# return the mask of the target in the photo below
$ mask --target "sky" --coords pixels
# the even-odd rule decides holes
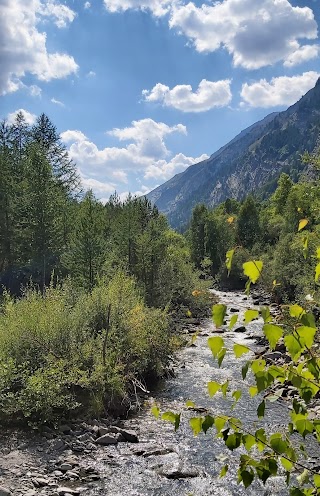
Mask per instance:
[[[42,111],[51,119],[78,168],[84,189],[92,189],[96,196],[104,202],[116,191],[124,199],[129,192],[139,195],[145,194],[191,165],[207,158],[241,131],[272,112],[284,110],[314,86],[320,74],[320,46],[318,32],[320,17],[320,0],[171,0],[0,0],[0,118],[12,122],[17,111],[21,109],[30,125]]]

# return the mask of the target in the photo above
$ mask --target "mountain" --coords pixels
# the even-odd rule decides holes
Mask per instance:
[[[284,171],[290,173],[296,180],[304,167],[300,158],[302,152],[314,150],[320,131],[320,77],[315,86],[295,104],[285,111],[278,113],[273,113],[244,130],[226,145],[213,154],[208,159],[189,167],[152,191],[146,197],[156,204],[160,211],[166,214],[171,225],[178,228],[186,224],[190,218],[193,207],[198,203],[203,203],[210,207],[217,205],[229,197],[240,200],[250,192],[259,190],[267,194],[273,191],[280,173]]]

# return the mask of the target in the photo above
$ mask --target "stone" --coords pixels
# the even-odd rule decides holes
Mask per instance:
[[[125,441],[135,443],[139,442],[137,433],[135,431],[131,430],[129,430],[114,426],[112,426],[109,428],[109,432],[110,432],[121,435]]]
[[[62,432],[64,434],[69,434],[72,430],[70,426],[68,425],[61,425],[59,429],[61,433]]]
[[[37,487],[44,487],[48,485],[49,481],[49,479],[45,478],[33,478],[32,481],[36,488]]]
[[[239,327],[235,329],[234,328],[234,332],[238,332],[241,333],[246,332],[246,328],[245,326],[241,326]]]
[[[60,466],[60,470],[63,472],[68,472],[66,471],[72,470],[73,466],[72,464],[68,463],[62,463]]]
[[[97,439],[96,440],[95,442],[100,445],[106,446],[107,445],[117,444],[117,439],[113,436],[109,434],[105,434]]]
[[[99,430],[99,435],[100,437],[105,435],[113,431],[109,431],[111,430],[105,427],[101,427],[100,425]]]
[[[237,308],[231,307],[229,311],[232,313],[239,312],[239,309]]]
[[[6,488],[1,486],[0,489],[0,496],[12,496],[12,494],[10,490]]]
[[[64,494],[71,495],[76,495],[76,496],[80,494],[81,492],[81,490],[79,489],[67,487],[58,487],[57,489],[57,493],[60,495],[66,495]]]

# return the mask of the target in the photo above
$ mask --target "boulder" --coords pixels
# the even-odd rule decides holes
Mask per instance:
[[[116,437],[109,434],[105,434],[97,439],[96,440],[95,442],[100,445],[106,446],[107,445],[117,444],[118,441],[117,441]]]

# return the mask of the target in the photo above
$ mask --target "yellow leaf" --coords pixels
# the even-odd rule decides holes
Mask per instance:
[[[248,261],[250,262],[246,262],[243,264],[244,276],[245,274],[254,285],[260,277],[263,266],[263,262],[261,261]]]
[[[307,219],[302,219],[299,221],[298,232],[305,228],[309,222]]]
[[[233,215],[232,217],[231,215],[227,220],[228,223],[231,224],[233,223],[234,219]]]

